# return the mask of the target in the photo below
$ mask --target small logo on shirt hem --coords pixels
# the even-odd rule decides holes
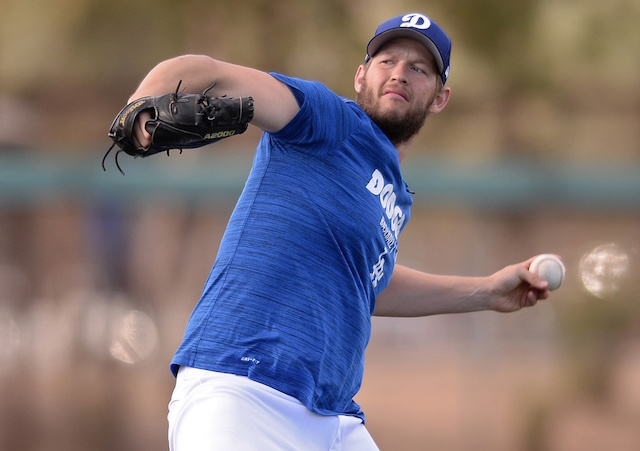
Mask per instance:
[[[246,362],[252,363],[256,365],[258,365],[260,362],[261,361],[252,357],[244,356],[241,359],[241,361]]]

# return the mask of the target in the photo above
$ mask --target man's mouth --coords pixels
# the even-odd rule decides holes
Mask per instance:
[[[383,96],[387,95],[396,97],[401,98],[406,101],[408,101],[408,97],[407,93],[400,89],[389,88],[385,88],[383,92]]]

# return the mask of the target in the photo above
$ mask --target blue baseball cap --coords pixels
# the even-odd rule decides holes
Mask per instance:
[[[384,45],[393,39],[404,37],[417,40],[425,46],[433,55],[439,72],[443,82],[446,83],[450,69],[450,56],[452,43],[450,39],[440,26],[423,14],[415,13],[411,13],[392,18],[382,23],[377,29],[374,36],[369,42],[367,46],[367,54],[364,62],[368,62],[375,53]]]

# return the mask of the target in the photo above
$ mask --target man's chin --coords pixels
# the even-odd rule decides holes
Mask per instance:
[[[394,145],[409,141],[418,133],[424,124],[427,115],[419,115],[407,113],[400,114],[396,108],[393,112],[385,114],[381,114],[380,109],[376,115],[371,117],[374,122],[381,129]]]

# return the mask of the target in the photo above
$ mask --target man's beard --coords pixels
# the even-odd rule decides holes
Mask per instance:
[[[378,100],[373,90],[367,83],[366,77],[363,82],[361,91],[356,94],[356,102],[385,134],[394,146],[407,142],[417,134],[423,126],[429,114],[429,107],[433,100],[423,107],[418,108],[414,108],[404,113],[391,111],[386,113],[379,110]]]

